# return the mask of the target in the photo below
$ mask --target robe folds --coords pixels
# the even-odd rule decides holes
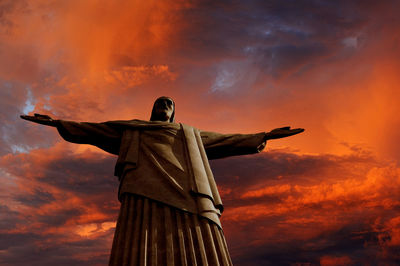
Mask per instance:
[[[196,215],[208,221],[213,226],[217,225],[223,238],[221,224],[219,218],[223,210],[223,206],[208,160],[237,155],[250,154],[260,152],[265,146],[265,133],[251,134],[224,134],[202,131],[184,124],[136,120],[120,121],[112,121],[101,123],[77,122],[60,120],[57,128],[60,134],[66,141],[83,144],[91,144],[118,156],[114,174],[119,178],[120,183],[118,196],[122,204],[120,218],[128,201],[139,201],[135,199],[124,200],[126,194],[133,195],[163,204],[171,208],[171,212],[181,211]]]

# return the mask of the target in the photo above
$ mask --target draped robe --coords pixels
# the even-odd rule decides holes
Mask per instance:
[[[115,167],[115,175],[119,178],[120,184],[118,198],[123,203],[124,195],[132,195],[173,208],[180,212],[189,213],[207,220],[205,227],[209,228],[214,226],[221,235],[214,236],[214,240],[221,243],[225,242],[219,218],[223,210],[223,206],[208,160],[230,156],[248,154],[260,152],[265,146],[265,133],[251,134],[223,134],[201,131],[193,127],[183,124],[137,120],[121,121],[111,121],[102,123],[74,122],[61,120],[57,128],[61,136],[69,142],[94,145],[110,153],[118,155],[118,159]],[[225,254],[228,258],[227,260],[214,252],[210,251],[200,243],[206,251],[199,255],[203,264],[207,264],[206,254],[212,254],[218,263],[218,255],[223,264],[230,264],[229,254]],[[114,240],[112,256],[118,253],[117,249],[119,238],[116,233]],[[118,223],[123,223],[123,208],[121,207],[120,219],[117,224],[117,230],[121,234],[121,228],[129,225],[121,225],[119,229]],[[125,258],[126,261],[138,261],[137,258]],[[170,262],[174,255],[167,256],[163,256]],[[144,217],[142,223],[146,223],[151,217]],[[114,264],[124,264],[116,258]],[[139,257],[144,255],[136,255],[131,252],[129,256]],[[180,264],[187,264],[183,258]],[[196,260],[193,256],[191,263]],[[145,264],[146,259],[140,263]],[[164,249],[169,249],[168,244]]]

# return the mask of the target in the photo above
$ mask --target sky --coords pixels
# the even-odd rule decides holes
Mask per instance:
[[[269,141],[265,150],[259,154],[215,160],[211,164],[225,207],[221,220],[234,265],[396,265],[400,264],[400,93],[400,16],[400,3],[396,0],[355,0],[181,1],[102,1],[0,0],[0,209],[0,265],[107,265],[119,206],[117,198],[118,180],[112,175],[116,157],[91,146],[64,142],[55,129],[28,122],[18,118],[22,114],[43,113],[57,119],[98,122],[123,119],[149,119],[153,101],[160,96],[170,96],[176,101],[176,120],[204,130],[225,133],[256,133],[284,126],[306,128],[304,133],[285,139]]]

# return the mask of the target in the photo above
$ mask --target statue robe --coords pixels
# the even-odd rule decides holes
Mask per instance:
[[[254,134],[223,134],[201,131],[195,128],[182,124],[163,122],[152,122],[137,120],[128,121],[113,121],[102,123],[80,123],[62,120],[57,128],[61,136],[69,142],[94,145],[112,154],[119,155],[115,168],[115,175],[120,179],[119,199],[122,203],[121,211],[117,226],[117,230],[121,235],[121,227],[126,227],[123,217],[135,211],[124,205],[124,199],[132,206],[141,202],[137,207],[143,211],[147,208],[148,216],[163,216],[162,221],[166,219],[165,213],[160,204],[185,212],[185,214],[180,213],[175,220],[183,219],[189,214],[191,222],[186,225],[193,228],[198,224],[203,224],[207,230],[213,228],[217,235],[209,236],[209,241],[221,244],[223,256],[216,252],[209,251],[203,246],[204,252],[200,252],[199,256],[201,262],[207,261],[207,256],[212,256],[218,263],[218,256],[222,264],[230,265],[230,260],[223,235],[219,218],[223,210],[222,202],[207,159],[213,159],[236,155],[256,153],[265,148],[264,133]],[[112,256],[118,253],[118,238],[116,233],[114,240]],[[163,250],[165,259],[170,262],[174,255]],[[151,217],[144,217],[142,213],[142,220],[139,224],[148,223]],[[208,219],[208,223],[193,216],[191,214]],[[126,199],[126,195],[136,195],[135,199],[130,198]],[[154,213],[157,208],[161,210],[162,215]],[[123,264],[117,257],[114,264]],[[191,265],[197,257],[192,254]],[[198,235],[197,240],[205,238]],[[166,213],[178,213],[173,210]],[[176,242],[175,246],[183,245]],[[133,259],[125,258],[126,262]],[[149,211],[150,205],[153,212]],[[128,255],[119,255],[123,257]]]

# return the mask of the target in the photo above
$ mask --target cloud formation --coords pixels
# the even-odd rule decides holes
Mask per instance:
[[[118,119],[148,119],[154,99],[162,95],[172,96],[177,104],[176,120],[207,130],[225,133],[242,133],[259,132],[286,125],[306,128],[305,133],[291,138],[269,142],[267,152],[256,155],[218,160],[211,162],[225,206],[222,222],[235,265],[291,265],[302,264],[321,265],[398,264],[400,242],[399,194],[400,189],[398,140],[400,136],[398,70],[400,66],[398,1],[256,1],[191,1],[116,1],[100,3],[96,1],[4,0],[0,4],[0,179],[0,265],[102,265],[107,263],[119,204],[117,200],[118,181],[112,176],[115,157],[86,145],[74,145],[63,142],[54,129],[32,124],[17,118],[22,113],[44,113],[60,119],[97,122]]]
[[[223,218],[223,224],[226,231],[232,252],[240,265],[266,265],[304,263],[325,264],[329,265],[330,261],[349,261],[349,265],[366,263],[365,258],[373,259],[374,263],[396,260],[396,242],[398,231],[396,224],[398,220],[397,211],[400,205],[398,194],[400,187],[400,169],[395,165],[388,165],[367,154],[352,154],[348,156],[316,155],[299,155],[278,151],[271,151],[262,155],[237,158],[214,163],[216,175],[223,177],[219,181],[224,193],[226,208]],[[249,171],[255,171],[258,173],[249,176]],[[286,254],[293,254],[289,258]]]

